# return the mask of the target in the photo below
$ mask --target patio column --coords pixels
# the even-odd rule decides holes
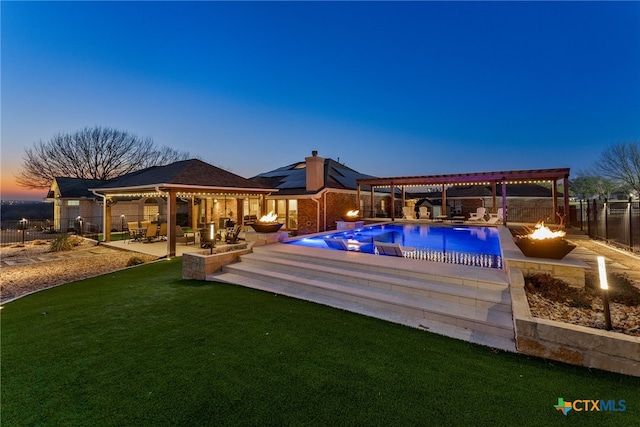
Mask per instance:
[[[103,238],[105,243],[111,242],[111,206],[107,203],[107,199],[105,197],[104,202],[104,223]]]
[[[191,228],[195,231],[198,227],[198,207],[195,203],[195,196],[190,197],[189,210],[189,215],[191,219]]]
[[[167,257],[171,258],[176,256],[176,237],[177,215],[176,190],[169,190],[167,198],[167,206],[168,210],[167,217]]]
[[[497,200],[497,188],[496,181],[492,181],[492,206],[493,212],[491,213],[497,213],[496,198]]]

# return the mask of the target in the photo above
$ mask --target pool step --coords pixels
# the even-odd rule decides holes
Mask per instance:
[[[269,245],[264,247],[254,248],[255,252],[241,256],[240,262],[224,266],[222,273],[207,276],[207,280],[226,282],[311,301],[423,329],[472,342],[515,352],[514,334],[507,280],[504,272],[472,267],[454,266],[400,258],[322,250],[312,256],[308,254],[302,256],[290,245]]]

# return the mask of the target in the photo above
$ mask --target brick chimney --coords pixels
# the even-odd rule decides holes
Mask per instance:
[[[317,156],[318,152],[315,150],[312,151],[312,157],[305,157],[306,167],[306,191],[316,191],[320,189],[324,186],[324,158]]]

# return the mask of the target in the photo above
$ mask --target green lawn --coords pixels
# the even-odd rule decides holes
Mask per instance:
[[[411,425],[510,426],[578,425],[583,426],[637,426],[640,418],[640,379],[507,353],[494,353],[490,349],[322,306],[234,286],[180,280],[180,257],[62,286],[7,304],[2,310],[1,381],[1,426],[48,425],[182,425],[222,425],[407,426]],[[626,412],[569,412],[566,417],[553,408],[560,396],[566,401],[581,399],[626,400]]]

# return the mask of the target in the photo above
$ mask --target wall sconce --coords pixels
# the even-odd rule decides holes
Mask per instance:
[[[218,201],[215,197],[213,200],[214,205],[215,204],[219,203],[218,202]]]

